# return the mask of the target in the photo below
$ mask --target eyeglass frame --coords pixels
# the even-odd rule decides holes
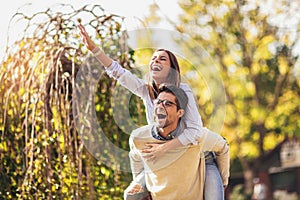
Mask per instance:
[[[153,101],[154,105],[159,105],[161,102],[163,106],[166,107],[172,107],[170,106],[174,105],[178,108],[176,109],[180,109],[180,107],[177,103],[170,101],[166,99],[162,100],[160,99],[156,99]]]

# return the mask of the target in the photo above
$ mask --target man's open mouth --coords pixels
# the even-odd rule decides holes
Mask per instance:
[[[157,114],[157,118],[160,119],[165,119],[166,117],[166,115],[164,114]]]

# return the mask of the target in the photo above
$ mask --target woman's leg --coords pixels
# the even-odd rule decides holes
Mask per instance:
[[[206,161],[206,175],[204,187],[204,199],[207,200],[224,200],[224,190],[221,176],[219,171],[215,160],[208,160],[210,161]]]

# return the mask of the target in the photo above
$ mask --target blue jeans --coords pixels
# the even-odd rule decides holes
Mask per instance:
[[[215,160],[210,160],[206,161],[206,171],[204,189],[204,199],[207,200],[224,200],[224,191],[222,179]]]

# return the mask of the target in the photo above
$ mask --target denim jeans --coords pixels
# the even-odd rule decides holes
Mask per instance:
[[[219,171],[215,160],[209,160],[207,161],[206,162],[206,171],[204,189],[204,199],[207,200],[224,200],[224,190],[221,176]]]

